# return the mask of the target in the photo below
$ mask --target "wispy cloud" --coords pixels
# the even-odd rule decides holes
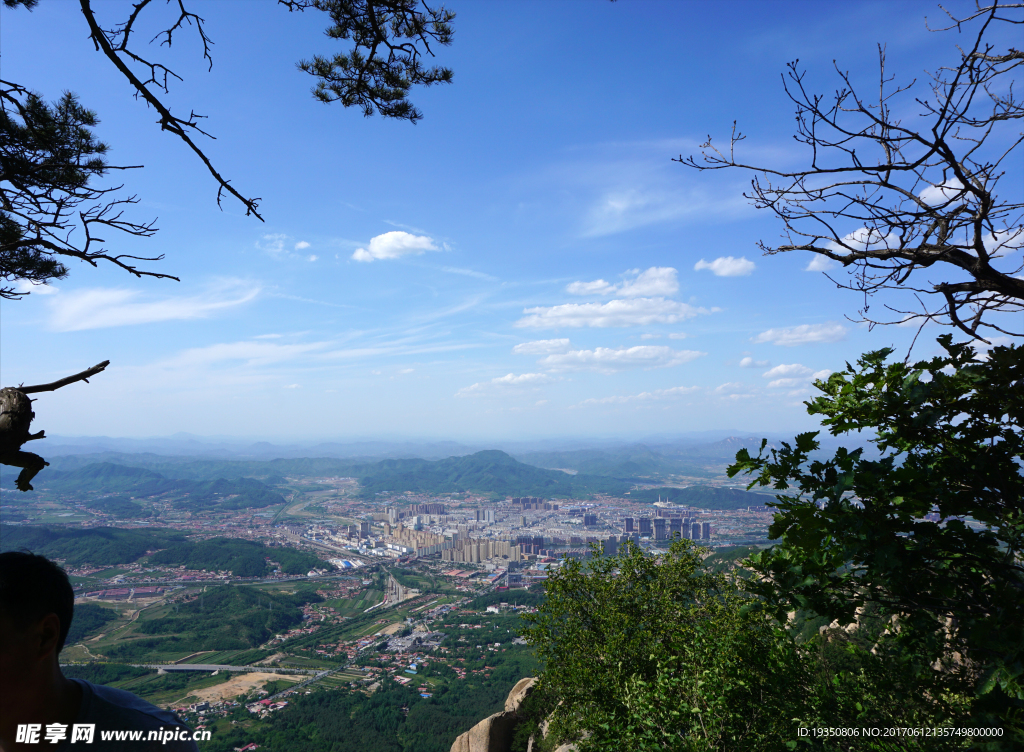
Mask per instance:
[[[153,323],[164,321],[208,318],[215,313],[240,306],[254,299],[260,292],[260,286],[239,280],[227,280],[206,292],[191,296],[164,297],[150,300],[140,291],[121,288],[88,288],[55,295],[50,298],[50,328],[57,331],[76,331]]]
[[[570,340],[566,338],[564,339],[554,339],[533,341],[519,344],[513,347],[512,351],[514,354],[533,355],[545,355],[555,353],[563,353],[567,352],[571,349]]]
[[[455,396],[463,397],[493,393],[503,393],[513,390],[518,391],[535,388],[553,382],[554,378],[546,374],[538,373],[526,373],[517,375],[512,372],[504,376],[494,378],[489,381],[475,383],[458,391]]]
[[[615,295],[621,298],[648,297],[672,295],[679,290],[676,268],[668,267],[652,267],[642,272],[638,269],[629,270],[624,274],[628,278],[619,284],[611,284],[602,279],[589,282],[578,281],[570,283],[566,288],[566,292],[575,295]]]
[[[832,372],[826,369],[815,372],[811,369],[801,364],[780,364],[762,374],[763,378],[774,379],[768,384],[768,388],[785,388],[792,389],[796,387],[808,387],[813,381],[828,377]]]
[[[582,236],[587,237],[599,237],[618,233],[650,225],[684,220],[689,217],[731,213],[746,207],[746,202],[733,196],[715,197],[708,191],[700,189],[682,190],[664,185],[660,180],[638,178],[630,185],[621,185],[607,189],[593,200],[585,215]]]
[[[423,235],[415,235],[402,231],[390,231],[372,238],[367,248],[359,248],[350,256],[353,260],[364,262],[371,262],[375,260],[386,260],[398,258],[407,255],[419,255],[429,251],[435,251],[440,250],[430,237]]]
[[[751,341],[758,343],[770,342],[776,345],[785,346],[794,346],[815,343],[830,343],[844,340],[848,329],[835,321],[822,324],[808,324],[785,328],[775,328],[764,331],[754,337]]]
[[[606,373],[638,368],[661,368],[679,365],[707,355],[703,352],[686,350],[680,351],[664,346],[654,346],[646,345],[627,348],[607,348],[599,347],[592,350],[570,350],[566,352],[550,354],[539,360],[537,364],[554,371],[581,370],[590,370]]]
[[[312,246],[309,242],[302,240],[296,241],[292,236],[282,233],[267,233],[262,235],[255,245],[258,249],[263,251],[271,256],[279,259],[297,257],[296,252],[302,251]]]
[[[654,298],[638,298],[623,300],[614,300],[604,303],[566,304],[548,307],[537,307],[524,309],[525,316],[515,323],[515,327],[528,328],[594,327],[599,328],[641,326],[656,324],[670,324],[719,310],[702,308],[658,297]]]
[[[728,382],[720,385],[714,389],[714,393],[723,399],[731,401],[739,401],[757,398],[761,395],[761,391],[755,387],[738,382]]]
[[[749,356],[740,359],[739,366],[745,368],[755,368],[766,367],[770,365],[769,361],[762,361],[756,360]]]
[[[499,278],[493,276],[485,273],[470,269],[469,269],[446,266],[441,268],[441,270],[447,273],[471,277],[494,282],[499,281]]]
[[[593,398],[582,401],[576,406],[610,404],[620,404],[632,402],[638,402],[657,401],[682,397],[701,390],[700,386],[680,386],[671,388],[643,392],[634,395],[612,396],[601,398]]]
[[[695,271],[706,270],[710,270],[714,275],[723,277],[744,276],[749,276],[756,268],[755,264],[744,257],[736,258],[732,256],[718,257],[709,263],[702,258],[694,266]]]
[[[815,254],[810,260],[804,270],[811,272],[823,272],[838,266],[838,263],[824,256]]]

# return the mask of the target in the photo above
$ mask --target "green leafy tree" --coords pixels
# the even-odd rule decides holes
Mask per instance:
[[[808,454],[818,448],[817,432],[800,434],[794,443],[753,456],[742,449],[728,472],[754,474],[752,485],[771,486],[783,493],[776,495],[778,512],[768,534],[779,543],[746,562],[760,576],[747,587],[772,606],[781,619],[788,610],[805,609],[844,626],[854,624],[867,608],[876,609],[888,622],[879,643],[916,676],[921,688],[938,706],[952,693],[969,691],[974,697],[971,713],[977,725],[1001,725],[1008,735],[1024,731],[1024,480],[1021,458],[1024,453],[1024,361],[1019,347],[999,346],[981,360],[970,346],[939,337],[946,354],[911,365],[887,362],[891,348],[865,354],[856,365],[815,384],[824,394],[808,403],[808,413],[819,416],[834,436],[868,429],[882,457],[866,460],[860,450],[839,449],[831,460],[808,462]]]
[[[708,572],[701,563],[706,551],[685,540],[674,542],[666,556],[656,560],[630,544],[619,557],[604,557],[596,546],[589,562],[570,561],[546,581],[547,597],[537,614],[523,616],[530,625],[523,633],[545,663],[538,690],[548,696],[552,712],[550,737],[577,740],[581,750],[663,749],[680,750],[744,749],[785,749],[785,742],[795,740],[805,671],[795,645],[783,629],[764,616],[726,575]]]

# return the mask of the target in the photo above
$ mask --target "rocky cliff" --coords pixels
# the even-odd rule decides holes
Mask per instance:
[[[452,745],[451,752],[510,752],[513,738],[517,725],[522,718],[521,709],[524,701],[534,688],[537,677],[521,679],[512,689],[506,700],[504,710],[485,718],[468,731],[459,736]],[[558,747],[554,752],[575,752],[575,745],[566,744]],[[534,739],[530,738],[530,751],[534,746]]]

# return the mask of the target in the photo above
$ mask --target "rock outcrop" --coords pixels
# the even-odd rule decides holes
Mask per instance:
[[[509,752],[514,732],[519,719],[519,713],[522,703],[532,690],[537,680],[536,678],[524,678],[513,687],[506,700],[504,711],[496,713],[481,721],[468,731],[459,736],[452,745],[451,752]]]

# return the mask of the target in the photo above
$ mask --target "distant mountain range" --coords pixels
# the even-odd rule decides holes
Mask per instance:
[[[90,492],[131,495],[136,497],[169,496],[178,508],[201,509],[215,507],[229,509],[260,508],[283,504],[285,499],[277,492],[253,478],[241,477],[231,480],[224,479],[204,480],[173,479],[148,469],[104,462],[89,464],[73,470],[49,472],[39,477],[36,483],[41,489],[59,493]],[[124,516],[132,516],[132,505],[126,504],[124,499],[118,499],[121,512]],[[109,506],[109,500],[103,500],[103,506]]]
[[[170,462],[158,455],[83,455],[55,459],[54,466],[38,476],[38,488],[63,493],[76,491],[130,494],[139,498],[164,494],[181,499],[175,503],[191,507],[255,508],[284,503],[284,499],[268,485],[285,485],[285,477],[356,477],[364,496],[371,497],[384,492],[408,492],[432,494],[467,492],[500,496],[514,495],[553,498],[584,498],[596,493],[624,494],[633,484],[617,478],[580,473],[575,475],[525,464],[498,450],[486,450],[470,455],[433,461],[421,459],[391,459],[369,464],[335,459],[279,459],[267,461],[202,460]],[[108,461],[89,462],[102,457]]]
[[[298,447],[284,448],[261,442],[248,446],[255,455],[211,456],[210,445],[182,436],[166,440],[179,449],[203,449],[202,453],[189,455],[158,452],[88,451],[94,447],[82,439],[76,453],[51,453],[55,447],[37,447],[52,464],[36,480],[41,486],[55,491],[92,489],[141,496],[173,492],[198,505],[213,504],[225,496],[236,496],[234,503],[247,507],[269,506],[284,501],[269,487],[283,484],[284,477],[351,477],[359,479],[363,494],[370,496],[384,492],[452,493],[466,491],[480,494],[535,496],[553,498],[583,498],[596,493],[621,495],[637,484],[672,483],[686,478],[697,480],[719,476],[742,447],[756,454],[761,437],[732,435],[705,442],[682,439],[662,444],[625,444],[584,447],[535,449],[511,454],[494,449],[471,452],[453,441],[428,444],[365,442],[308,447],[301,451],[313,452],[320,448],[385,452],[420,449],[424,454],[457,450],[441,459],[424,456],[386,458],[323,456],[274,456],[279,450],[300,451]],[[823,448],[812,458],[829,457],[838,445],[852,445],[827,436],[818,436]],[[0,487],[14,487],[9,467],[0,468]],[[777,448],[783,439],[772,438],[768,448]],[[133,514],[133,508],[124,503],[124,516]],[[877,454],[869,444],[866,455]],[[248,479],[228,484],[227,479]],[[116,445],[128,440],[108,440]],[[95,438],[97,445],[109,441]]]
[[[264,441],[247,441],[229,437],[201,437],[182,433],[166,437],[138,438],[50,436],[33,444],[34,450],[46,457],[107,453],[130,454],[152,454],[174,457],[250,460],[317,458],[321,457],[370,461],[392,458],[443,459],[454,456],[464,456],[488,449],[499,449],[519,458],[531,455],[558,454],[568,452],[624,453],[649,452],[665,456],[702,456],[728,447],[722,442],[759,441],[762,434],[734,430],[685,433],[671,436],[653,436],[637,441],[574,438],[525,441],[495,441],[484,443],[468,443],[446,440],[404,440],[365,439],[341,441],[279,443]],[[792,434],[771,433],[769,439],[792,439]]]

